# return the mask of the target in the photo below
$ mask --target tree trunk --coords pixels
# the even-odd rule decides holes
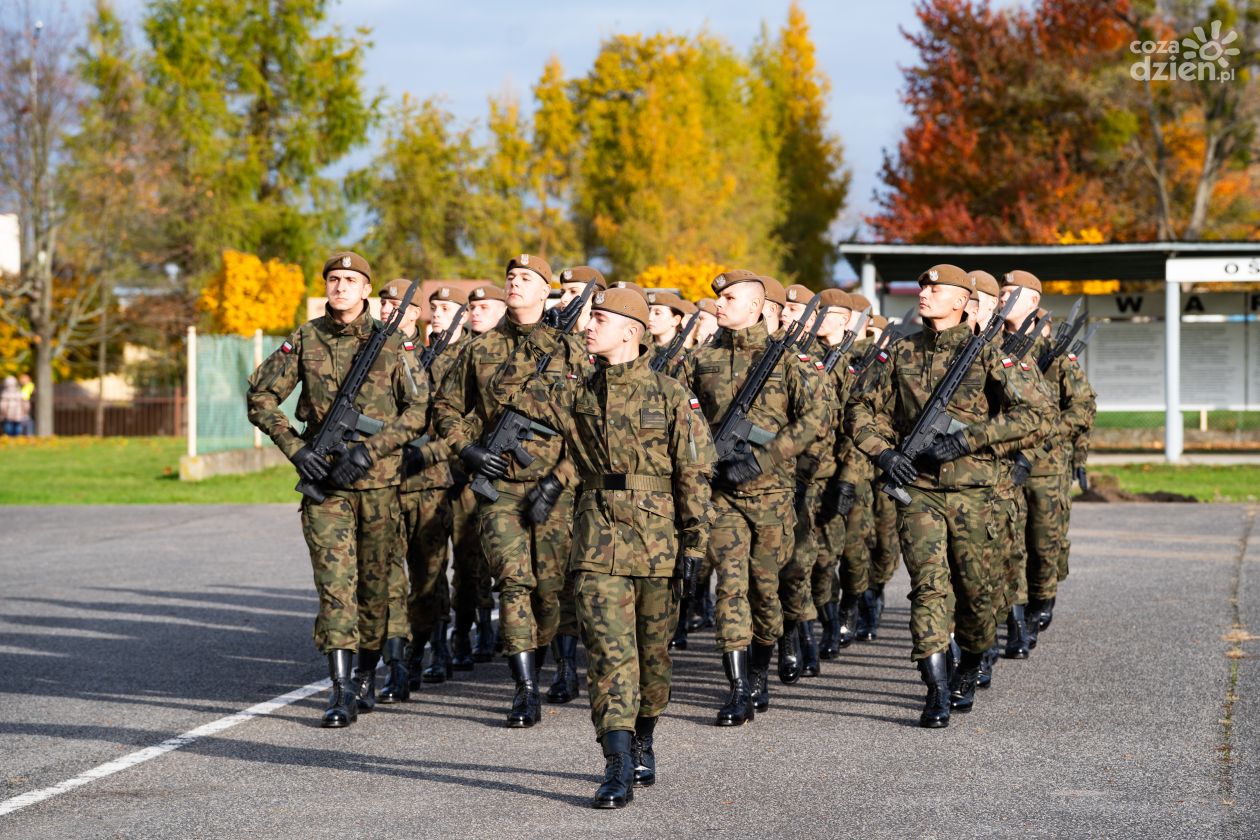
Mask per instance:
[[[107,369],[108,302],[107,298],[103,303],[99,325],[98,334],[97,362],[98,390],[95,414],[94,432],[97,437],[103,437],[105,425],[105,380]],[[102,285],[102,296],[104,299],[104,289]]]
[[[35,435],[42,437],[50,437],[54,434],[53,423],[54,408],[53,393],[53,355],[51,323],[47,321],[40,325],[35,345]]]

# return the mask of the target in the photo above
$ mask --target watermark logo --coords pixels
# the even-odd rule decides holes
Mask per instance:
[[[1222,34],[1223,23],[1214,19],[1206,31],[1203,26],[1195,27],[1193,34],[1180,40],[1161,41],[1157,40],[1133,41],[1129,46],[1130,52],[1141,57],[1130,66],[1130,77],[1138,81],[1234,81],[1237,69],[1230,67],[1230,57],[1240,55],[1240,48],[1229,45],[1239,39],[1238,33],[1232,29]]]

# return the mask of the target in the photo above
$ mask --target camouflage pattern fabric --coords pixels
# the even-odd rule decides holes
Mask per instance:
[[[846,517],[835,516],[824,522],[814,515],[813,543],[815,548],[815,561],[810,572],[810,592],[815,609],[810,618],[815,618],[822,607],[838,599],[837,568],[844,550],[846,538]],[[821,495],[826,486],[824,481],[815,488],[815,495]]]
[[[995,621],[1002,622],[1012,606],[1028,603],[1028,590],[1026,573],[1027,561],[1025,534],[1027,518],[1027,508],[1022,488],[1014,485],[1008,466],[994,491],[994,503],[995,519],[999,526],[998,538],[992,543],[993,552],[992,565],[996,579],[993,606]]]
[[[453,608],[458,612],[493,608],[492,580],[488,564],[482,551],[478,525],[477,499],[466,482],[452,489],[452,520],[453,572],[451,582],[451,599]]]
[[[719,492],[714,493],[714,518],[709,537],[709,555],[716,577],[715,617],[717,649],[722,653],[747,648],[755,638],[762,645],[770,645],[782,636],[783,612],[778,592],[780,571],[791,556],[794,538],[793,493],[786,491],[746,499]]]
[[[897,506],[895,501],[885,493],[872,491],[873,503],[873,524],[874,543],[871,554],[869,586],[883,586],[893,577],[900,559],[900,545],[897,528]]]
[[[1059,577],[1059,561],[1066,539],[1063,529],[1066,518],[1065,513],[1067,506],[1061,474],[1030,477],[1022,488],[1027,506],[1026,541],[1028,594],[1034,600],[1045,600],[1055,596]]]
[[[814,512],[817,508],[818,490],[815,482],[810,482],[804,495],[803,510],[796,510],[792,550],[789,561],[781,570],[779,584],[779,596],[784,620],[816,620],[817,615],[811,590],[814,569],[819,554]]]
[[[448,564],[448,540],[452,527],[452,510],[448,492],[444,487],[400,493],[400,502],[407,539],[406,562],[410,585],[405,612],[410,626],[411,638],[426,642],[438,623],[449,619],[451,603],[447,574]]]
[[[840,587],[843,592],[861,594],[871,585],[870,574],[875,533],[875,525],[873,512],[874,504],[872,496],[875,492],[871,481],[867,480],[855,485],[856,499],[846,519],[845,542],[838,569]]]

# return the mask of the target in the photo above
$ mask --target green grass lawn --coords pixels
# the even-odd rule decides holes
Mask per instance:
[[[1254,502],[1260,499],[1260,466],[1235,465],[1227,466],[1148,464],[1090,466],[1089,471],[1096,484],[1101,477],[1110,476],[1117,480],[1121,489],[1133,493],[1170,492],[1190,496],[1205,502]]]
[[[1098,413],[1095,423],[1096,428],[1121,429],[1137,429],[1160,428],[1164,426],[1165,414],[1161,411],[1149,412],[1112,411]],[[1208,411],[1208,429],[1228,432],[1260,430],[1260,411]],[[1200,425],[1200,413],[1196,411],[1183,411],[1183,427],[1188,430],[1198,430]]]
[[[183,438],[105,438],[68,437],[48,439],[0,438],[0,505],[205,503],[297,503],[299,496],[293,489],[297,479],[293,468],[284,466],[253,474],[215,477],[201,482],[181,482],[178,477],[179,459],[187,447]]]

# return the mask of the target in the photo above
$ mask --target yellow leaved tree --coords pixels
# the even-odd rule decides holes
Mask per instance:
[[[680,262],[670,255],[665,262],[647,267],[635,277],[635,282],[645,288],[676,288],[684,299],[695,301],[705,297],[713,297],[711,282],[727,268],[723,265],[707,261]]]
[[[260,328],[265,332],[281,332],[293,327],[296,312],[306,292],[305,281],[300,267],[273,259],[264,262],[254,255],[225,249],[222,254],[222,267],[202,290],[198,307],[209,316],[214,331],[227,334],[250,335]]]

